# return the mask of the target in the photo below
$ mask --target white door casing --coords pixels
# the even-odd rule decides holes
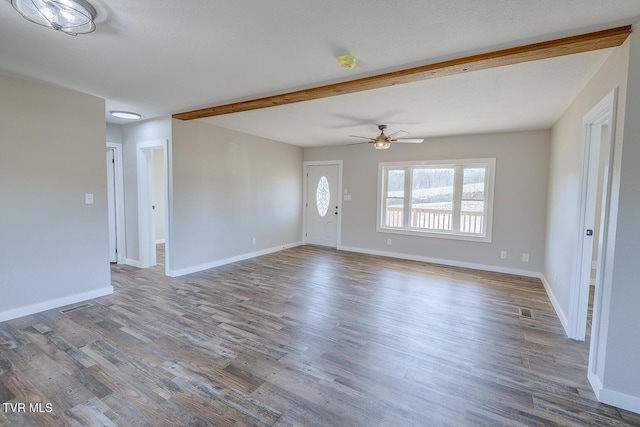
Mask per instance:
[[[162,149],[164,154],[165,180],[164,186],[165,196],[167,193],[167,140],[154,140],[156,141],[138,142],[136,145],[137,152],[138,204],[138,227],[139,249],[139,268],[148,268],[156,265],[156,250],[153,204],[153,198],[154,190],[153,186],[154,180],[154,176],[153,153],[155,149]],[[165,205],[165,218],[167,218],[166,211]],[[166,246],[167,248],[169,243],[167,240]],[[167,233],[164,234],[168,238]]]
[[[108,211],[109,233],[109,261],[113,263],[117,262],[117,230],[116,217],[115,176],[115,169],[114,150],[110,148],[107,148],[107,197]]]
[[[110,246],[110,261],[122,264],[126,263],[125,224],[124,197],[123,147],[121,143],[107,142],[107,176],[109,220]],[[110,159],[112,159],[111,166],[109,165]],[[115,260],[113,256],[115,252]]]
[[[608,144],[601,150],[600,155],[605,157],[602,163],[604,167],[601,199],[600,208],[600,228],[598,236],[598,253],[590,339],[590,346],[588,366],[588,379],[597,398],[602,401],[604,387],[601,380],[604,374],[605,345],[609,328],[608,322],[610,310],[610,292],[612,280],[614,255],[613,251],[608,249],[615,247],[615,232],[609,235],[610,216],[615,219],[610,222],[615,231],[616,208],[611,206],[612,167],[614,155],[616,120],[617,89],[615,89],[604,98],[587,114],[583,120],[587,133],[591,130],[593,124],[601,124],[608,122],[606,129],[609,133],[603,140]],[[579,318],[577,322],[583,322],[587,319]],[[576,292],[572,288],[572,298]]]
[[[338,248],[339,238],[341,182],[341,165],[337,163],[315,164],[308,162],[305,166],[306,189],[305,212],[305,232],[304,239],[305,243]]]
[[[598,312],[600,308],[604,273],[603,257],[607,246],[607,231],[611,166],[615,117],[615,107],[616,91],[614,90],[594,107],[583,119],[583,151],[580,211],[578,221],[578,240],[575,271],[572,284],[569,312],[569,337],[581,341],[585,340],[592,258],[594,243],[593,231],[595,227],[595,209],[601,209],[597,251],[598,257],[596,272],[596,283],[593,313],[592,341],[597,328]],[[600,206],[596,206],[599,171],[600,166],[604,168]],[[605,123],[612,124],[605,127],[609,134],[604,136],[602,130]]]

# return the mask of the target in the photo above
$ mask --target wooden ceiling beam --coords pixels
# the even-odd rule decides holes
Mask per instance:
[[[388,73],[307,89],[250,100],[210,107],[176,114],[172,118],[184,120],[191,120],[276,106],[375,89],[401,84],[509,65],[608,48],[620,46],[632,32],[632,27],[629,25],[596,32],[484,53]]]

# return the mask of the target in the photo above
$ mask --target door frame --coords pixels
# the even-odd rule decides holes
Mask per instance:
[[[124,196],[124,180],[123,157],[123,147],[121,143],[110,142],[106,141],[106,148],[113,150],[115,167],[114,169],[115,187],[115,201],[116,207],[115,211],[116,223],[116,243],[117,257],[116,255],[117,264],[126,264],[126,244],[125,221]]]
[[[169,244],[168,221],[168,206],[169,202],[168,185],[168,160],[167,152],[168,140],[153,140],[151,141],[138,142],[136,145],[138,208],[138,232],[139,268],[148,268],[156,265],[154,216],[151,202],[153,199],[153,184],[154,180],[153,151],[159,149],[163,149],[164,166],[165,216],[165,249]],[[165,258],[165,270],[169,264]]]
[[[337,193],[336,201],[338,208],[336,248],[341,249],[341,229],[342,207],[342,198],[343,160],[328,160],[326,161],[303,161],[303,191],[302,210],[303,214],[302,229],[302,243],[307,245],[307,207],[308,167],[311,166],[317,166],[338,165],[338,172]]]
[[[591,344],[598,340],[599,328],[598,324],[602,298],[605,270],[610,268],[608,259],[606,255],[607,241],[613,154],[615,132],[617,89],[614,89],[589,111],[583,118],[583,154],[579,204],[578,235],[575,269],[571,286],[568,326],[569,337],[579,341],[585,341],[589,294],[589,287],[584,285],[583,255],[587,244],[593,246],[592,240],[585,239],[586,228],[587,202],[589,170],[589,164],[602,155],[607,156],[601,164],[605,167],[600,205],[594,208],[601,209],[595,291],[592,319]],[[592,125],[601,124],[605,119],[609,120],[608,132],[609,144],[609,149],[607,153],[600,152],[596,159],[590,159],[592,130]],[[590,282],[590,276],[591,268],[588,276],[586,284]]]

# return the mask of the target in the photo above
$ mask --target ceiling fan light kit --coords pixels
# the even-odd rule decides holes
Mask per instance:
[[[389,141],[383,140],[377,140],[373,142],[373,145],[375,149],[386,149],[390,148],[391,143]]]
[[[387,136],[384,132],[387,126],[382,124],[377,126],[380,131],[380,135],[375,138],[365,137],[353,135],[350,135],[351,137],[368,139],[371,144],[372,142],[375,149],[386,149],[390,148],[392,142],[403,143],[422,143],[424,139],[418,138],[400,138],[400,137],[408,135],[408,132],[404,131],[398,131],[391,134]]]
[[[96,16],[96,12],[92,5],[84,0],[11,0],[12,6],[26,19],[36,24],[56,30],[72,36],[79,34],[84,34],[93,32],[96,27],[94,21]]]

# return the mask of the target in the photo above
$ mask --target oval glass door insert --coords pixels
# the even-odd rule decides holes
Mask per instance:
[[[319,215],[322,217],[326,216],[329,208],[330,199],[330,195],[329,184],[328,179],[324,176],[322,176],[318,183],[316,194],[316,204]]]

